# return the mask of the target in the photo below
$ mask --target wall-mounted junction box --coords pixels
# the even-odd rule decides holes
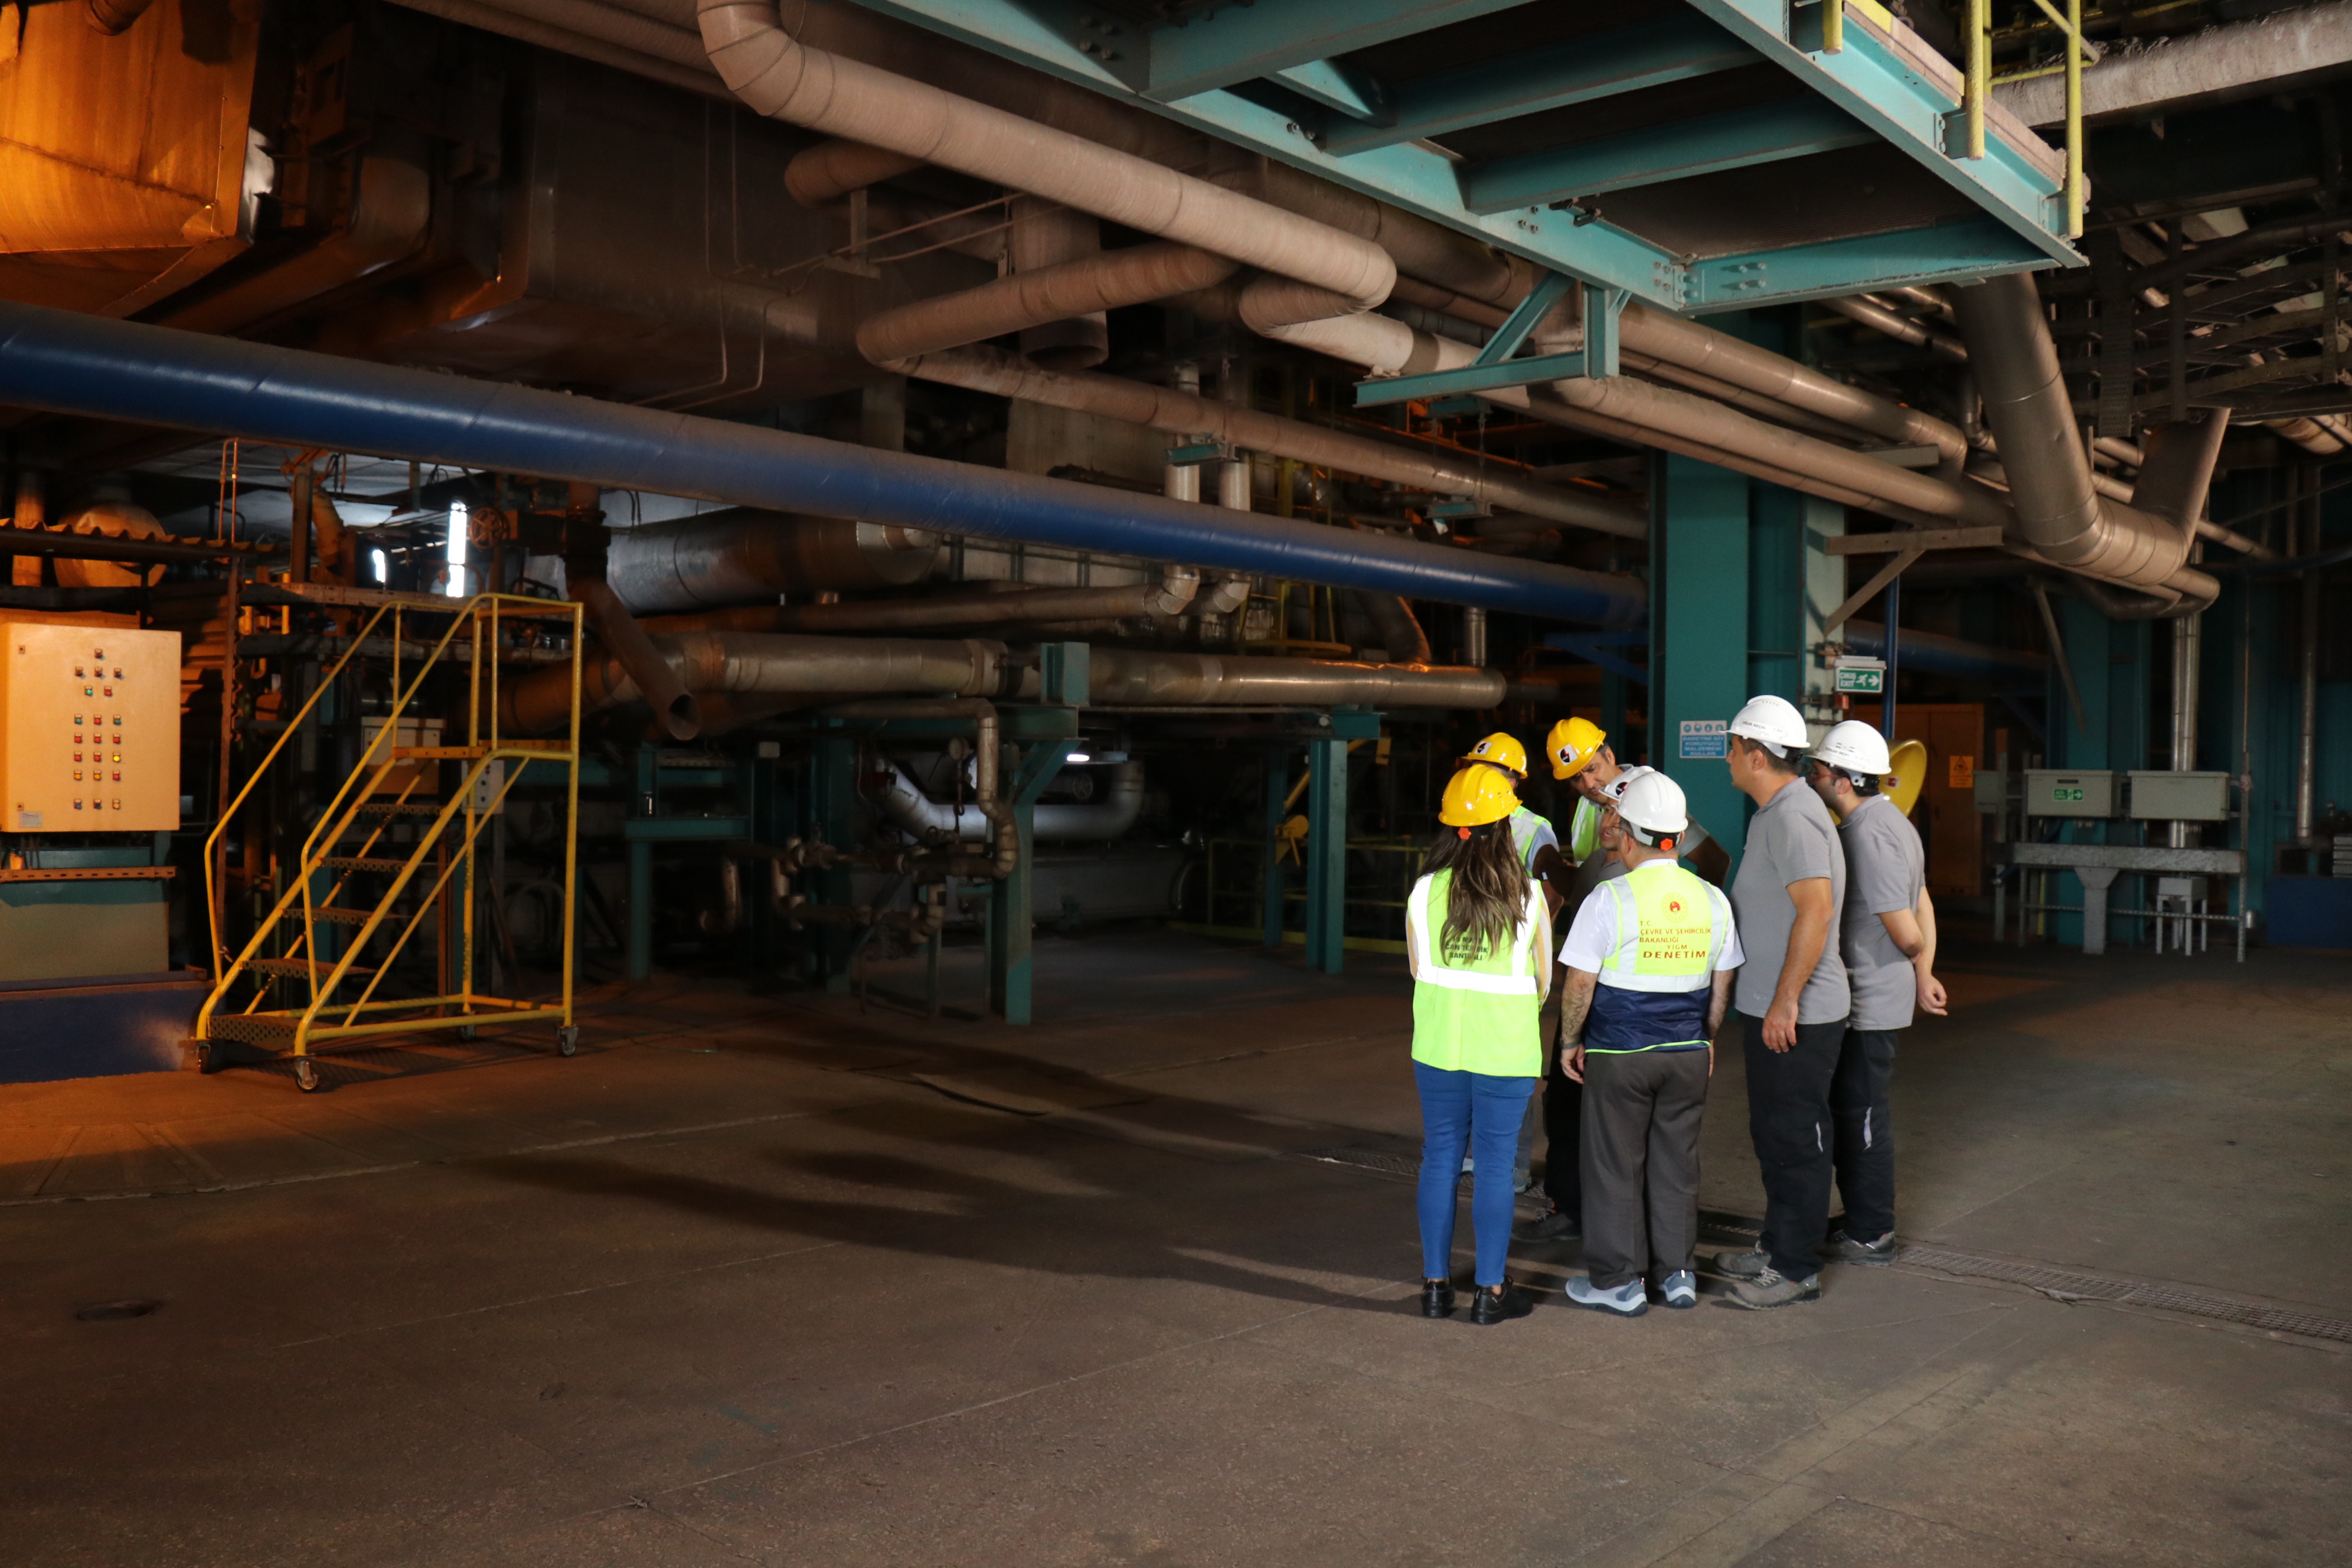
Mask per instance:
[[[0,829],[16,832],[171,831],[180,826],[180,633],[174,632],[0,620]]]
[[[2116,816],[2116,773],[2111,770],[2027,770],[2024,805],[2026,816],[2043,817],[2108,818]]]
[[[2230,774],[2220,772],[2136,770],[2129,773],[2128,816],[2136,820],[2221,821],[2230,816]]]

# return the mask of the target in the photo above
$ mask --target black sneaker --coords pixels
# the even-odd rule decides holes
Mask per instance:
[[[1479,1289],[1474,1292],[1470,1322],[1479,1325],[1492,1325],[1530,1315],[1534,1307],[1533,1300],[1507,1280],[1496,1289]]]
[[[1450,1318],[1455,1310],[1456,1300],[1454,1287],[1450,1279],[1424,1280],[1422,1300],[1422,1310],[1424,1317],[1435,1319]]]
[[[1580,1216],[1555,1207],[1540,1216],[1518,1227],[1514,1233],[1516,1240],[1533,1243],[1575,1240],[1581,1237]]]
[[[1889,1231],[1874,1241],[1857,1240],[1842,1229],[1832,1234],[1821,1250],[1823,1257],[1831,1261],[1869,1266],[1884,1266],[1891,1264],[1895,1258],[1895,1232]]]

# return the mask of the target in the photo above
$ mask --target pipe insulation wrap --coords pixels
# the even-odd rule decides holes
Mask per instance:
[[[668,412],[0,301],[0,404],[569,480],[708,500],[1182,563],[1610,626],[1638,621],[1646,612],[1646,589],[1638,580],[1382,535],[1218,509]]]
[[[1378,245],[1165,166],[889,71],[804,45],[785,29],[775,0],[701,0],[698,15],[704,43],[724,82],[746,105],[765,117],[891,151],[1076,208],[1160,237],[1201,247],[1257,268],[1334,290],[1368,309],[1384,300],[1395,281],[1396,265]]]
[[[940,538],[932,531],[865,521],[788,514],[741,508],[614,531],[608,549],[606,579],[633,614],[662,615],[775,600],[779,595],[900,587],[919,580],[937,556]]]
[[[875,314],[859,326],[856,340],[861,353],[881,364],[961,346],[1077,316],[1154,301],[1216,284],[1238,270],[1238,262],[1193,247],[1159,242],[1125,248],[1007,276],[969,290],[926,299]]]

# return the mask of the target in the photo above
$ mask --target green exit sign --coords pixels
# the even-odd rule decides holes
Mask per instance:
[[[2051,792],[2051,799],[2055,803],[2080,803],[2085,800],[2085,790],[2081,786],[2054,786]]]
[[[1839,693],[1871,695],[1883,695],[1885,667],[1881,661],[1853,662],[1841,660],[1835,669],[1834,690]]]

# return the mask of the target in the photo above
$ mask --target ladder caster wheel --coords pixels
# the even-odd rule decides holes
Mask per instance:
[[[477,1037],[478,1032],[476,1025],[467,1024],[459,1026],[456,1032],[458,1038],[462,1041],[473,1041]]]
[[[320,1079],[315,1065],[310,1059],[304,1058],[296,1059],[293,1070],[298,1088],[304,1093],[313,1092],[320,1087]]]
[[[199,1043],[196,1048],[198,1068],[201,1074],[213,1075],[222,1070],[227,1064],[219,1042],[206,1040]]]
[[[559,1029],[557,1042],[559,1055],[568,1058],[576,1055],[579,1043],[579,1028],[575,1026],[566,1026]]]

